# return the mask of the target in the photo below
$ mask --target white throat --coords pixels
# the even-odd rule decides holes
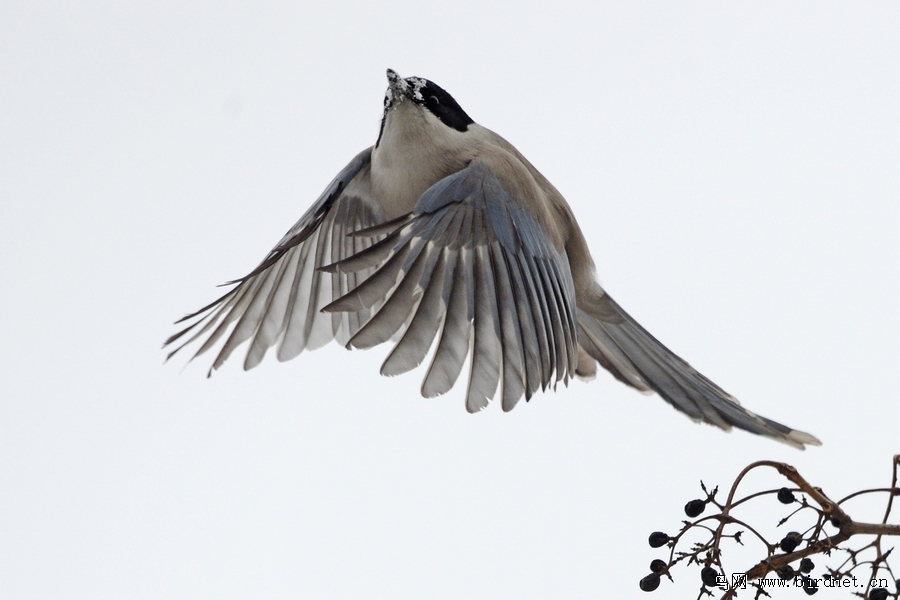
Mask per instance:
[[[448,127],[426,109],[405,98],[398,102],[388,111],[380,140],[372,155],[371,175],[374,192],[381,199],[386,218],[394,218],[411,211],[423,192],[439,180],[464,167],[474,155],[473,145],[464,133]]]

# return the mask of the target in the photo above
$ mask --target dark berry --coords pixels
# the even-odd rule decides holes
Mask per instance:
[[[803,558],[799,565],[799,571],[805,573],[809,573],[813,570],[815,566],[812,560],[808,558]]]
[[[685,514],[690,518],[694,518],[698,516],[704,512],[706,504],[704,500],[697,499],[689,501],[685,506],[684,509]]]
[[[663,546],[670,541],[670,537],[666,533],[657,531],[650,534],[648,541],[650,546],[653,548],[658,548]]]
[[[840,529],[841,525],[840,519],[836,518],[831,518],[829,522],[830,522],[830,524],[836,528]]]
[[[800,533],[796,532],[789,532],[781,541],[779,545],[782,551],[786,553],[790,553],[793,552],[802,540]]]
[[[789,580],[794,578],[796,574],[793,568],[789,565],[786,565],[776,570],[776,572],[781,580]]]
[[[665,561],[658,559],[654,559],[650,564],[650,568],[651,572],[656,574],[660,573],[666,569],[668,565]]]
[[[710,587],[714,587],[718,585],[718,573],[715,568],[711,567],[705,567],[701,572],[701,579],[704,585]]]
[[[780,502],[784,504],[790,504],[796,501],[795,497],[792,491],[786,487],[782,487],[777,493],[777,497]]]
[[[641,590],[647,592],[651,592],[655,590],[659,587],[660,581],[659,575],[653,573],[646,576],[641,580],[639,585]]]
[[[816,582],[812,579],[808,577],[804,577],[803,582],[803,586],[804,592],[808,595],[813,595],[819,591]]]
[[[874,588],[869,593],[869,600],[886,600],[890,594],[886,588]]]

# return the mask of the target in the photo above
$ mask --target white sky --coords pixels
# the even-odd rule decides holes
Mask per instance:
[[[789,461],[832,496],[889,483],[890,457],[900,451],[896,381],[900,352],[900,4],[893,2],[524,3],[330,2],[243,3],[53,3],[5,1],[0,8],[0,327],[0,586],[3,598],[584,598],[640,596],[637,583],[658,555],[645,542],[653,529],[675,530],[701,479],[724,486],[748,462],[764,458]],[[418,397],[421,371],[390,380],[377,374],[387,348],[351,353],[334,346],[244,373],[237,359],[206,381],[207,359],[163,365],[160,346],[177,318],[217,297],[216,285],[249,272],[348,161],[377,137],[387,68],[431,79],[449,91],[475,120],[512,141],[566,196],[588,237],[603,285],[654,335],[758,413],[816,434],[825,445],[803,453],[742,432],[726,433],[690,422],[656,397],[643,397],[606,376],[537,397],[506,415],[495,405],[477,416],[465,413],[461,388],[437,400]],[[699,572],[681,569],[656,595],[696,597]],[[853,515],[880,520],[879,508]]]

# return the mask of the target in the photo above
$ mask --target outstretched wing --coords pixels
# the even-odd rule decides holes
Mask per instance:
[[[383,302],[381,308],[349,340],[348,347],[369,348],[401,335],[380,370],[384,375],[397,375],[420,365],[437,337],[437,345],[422,385],[422,396],[431,397],[448,392],[455,383],[471,348],[472,355],[466,405],[470,413],[484,408],[502,383],[502,409],[511,410],[518,400],[561,380],[566,383],[577,367],[577,321],[574,287],[565,251],[555,248],[539,224],[504,187],[499,177],[478,159],[464,169],[437,182],[422,195],[413,211],[373,247],[327,268],[331,272],[352,273],[378,265],[378,270],[358,287],[324,308],[331,314],[359,314]],[[384,227],[369,230],[385,234]]]
[[[321,308],[353,289],[375,269],[364,269],[351,273],[330,273],[319,270],[321,266],[346,258],[371,246],[379,236],[350,236],[351,232],[373,226],[382,220],[382,214],[370,191],[369,180],[371,148],[359,154],[342,170],[310,208],[269,253],[259,266],[246,276],[230,283],[235,286],[216,301],[177,322],[193,322],[167,340],[165,346],[181,342],[168,356],[169,358],[190,343],[203,340],[194,357],[204,354],[221,339],[226,338],[210,369],[210,373],[221,366],[238,346],[249,341],[250,345],[244,363],[245,370],[257,366],[269,348],[278,343],[277,359],[284,361],[295,357],[305,349],[315,349],[336,338],[343,344],[369,319],[369,309],[350,314],[321,314]]]

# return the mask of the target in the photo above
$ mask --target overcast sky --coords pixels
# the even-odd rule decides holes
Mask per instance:
[[[725,486],[746,463],[765,458],[790,462],[833,497],[889,483],[891,455],[899,452],[897,374],[900,367],[900,7],[897,2],[584,2],[512,2],[56,3],[6,1],[0,7],[0,360],[0,592],[4,598],[616,598],[640,596],[637,583],[658,553],[645,544],[651,530],[676,528],[701,479]],[[280,364],[271,356],[249,373],[235,359],[208,381],[209,358],[164,364],[160,347],[176,319],[218,297],[216,285],[249,272],[345,164],[377,138],[387,68],[431,79],[449,91],[475,120],[514,143],[566,196],[588,238],[604,287],[654,335],[754,411],[819,436],[825,445],[801,452],[760,437],[694,424],[655,396],[642,396],[606,375],[538,396],[505,415],[496,404],[476,416],[465,412],[462,386],[438,400],[419,397],[421,370],[390,380],[377,373],[388,348],[352,353],[333,345]],[[695,597],[700,575],[682,568],[657,596]],[[884,506],[859,504],[858,519],[878,521]],[[737,572],[749,567],[756,555],[726,566]]]

